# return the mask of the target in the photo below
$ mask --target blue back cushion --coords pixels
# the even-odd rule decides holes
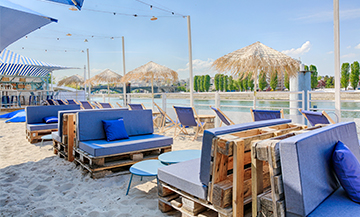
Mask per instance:
[[[103,128],[102,120],[112,120],[116,119],[123,118],[126,131],[129,136],[140,135],[152,134],[153,132],[152,110],[128,110],[102,109],[100,110],[92,110],[85,112],[79,112],[77,115],[77,137],[79,141],[106,139],[105,132]]]
[[[332,157],[334,169],[339,181],[351,199],[355,202],[360,203],[360,164],[358,160],[345,144],[344,145],[340,140],[335,147]]]
[[[318,129],[285,139],[279,142],[281,165],[287,215],[293,215],[306,216],[311,212],[340,186],[335,176],[332,166],[332,154],[336,144],[339,140],[345,143],[353,153],[358,160],[360,156],[359,144],[356,130],[356,126],[354,122],[343,122]]]
[[[71,110],[80,109],[80,106],[78,105],[61,105],[57,106],[32,106],[26,107],[25,112],[26,110],[26,123],[29,124],[43,123],[43,119],[44,117],[53,116],[58,116],[58,111],[67,110]]]
[[[58,118],[55,116],[47,116],[49,117],[44,117],[43,120],[46,124],[54,123],[58,123]]]
[[[273,119],[275,120],[270,120],[254,122],[239,124],[216,128],[205,130],[202,142],[200,173],[200,179],[203,184],[207,186],[210,180],[210,171],[211,151],[213,138],[220,135],[232,133],[256,128],[269,126],[289,123],[292,121],[289,119]]]
[[[123,118],[119,118],[121,119],[111,120],[102,120],[106,136],[106,140],[109,142],[111,141],[124,139],[128,139],[129,137],[126,131],[124,124]]]

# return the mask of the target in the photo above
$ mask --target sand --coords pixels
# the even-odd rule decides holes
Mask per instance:
[[[0,216],[123,216],[181,216],[177,211],[165,214],[158,211],[158,200],[156,184],[156,179],[152,177],[144,177],[142,181],[135,176],[128,196],[125,196],[130,176],[129,174],[119,175],[98,179],[93,179],[78,166],[54,155],[52,149],[52,142],[30,144],[25,138],[25,123],[4,123],[5,120],[0,119]],[[186,136],[179,136],[174,141],[173,150],[190,149],[201,149],[201,137],[191,142],[192,137]],[[172,136],[172,131],[165,135]]]

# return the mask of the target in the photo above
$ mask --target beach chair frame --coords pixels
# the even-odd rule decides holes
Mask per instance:
[[[119,107],[120,108],[124,107],[120,105],[121,104],[117,102],[116,103]]]
[[[216,114],[219,118],[221,120],[219,128],[220,126],[221,128],[221,126],[223,122],[217,113],[214,109],[214,108],[225,117],[225,119],[231,124],[229,125],[233,125],[235,124],[229,117],[224,114],[226,113],[224,113],[219,109],[221,108],[218,108],[210,106],[210,107]]]
[[[252,118],[252,121],[255,121],[254,113],[253,110],[255,109],[251,108],[250,109],[251,114]],[[283,109],[280,109],[281,118],[284,119],[284,114]],[[268,110],[271,111],[276,111],[274,110]]]
[[[87,102],[92,108],[92,109],[96,109],[95,108],[90,102],[86,100],[87,101],[83,101],[83,102]],[[81,109],[85,109],[83,105],[82,101],[79,101],[79,102]]]
[[[147,108],[143,105],[143,103],[138,104],[132,103],[134,104],[130,103],[128,104],[129,110],[133,110],[131,106],[132,105],[141,105],[143,110]]]
[[[335,124],[336,122],[324,111],[321,112],[324,117],[326,117],[326,118],[329,122],[331,124]],[[303,111],[302,109],[298,109],[299,112],[305,117],[308,122],[309,120],[309,124],[311,122],[306,115],[306,114],[303,113],[302,111]],[[317,125],[316,123],[315,125]]]
[[[197,137],[198,135],[201,131],[204,132],[206,123],[206,121],[202,124],[198,115],[197,114],[195,109],[193,108],[195,107],[182,107],[185,108],[191,108],[193,112],[194,117],[193,117],[196,123],[197,123],[196,128],[196,132],[194,138],[191,140],[194,141]],[[176,108],[178,106],[173,106],[175,113],[177,117],[176,123],[179,123],[177,124],[181,130],[177,135],[176,132],[177,127],[176,129],[175,127],[174,138],[175,138],[182,132],[187,135],[189,135],[185,127],[186,127],[185,125],[181,124]]]
[[[96,105],[101,109],[105,108],[103,106],[103,105],[99,102],[95,102]],[[112,108],[114,108],[114,106],[110,103],[104,103],[102,104],[107,104]]]
[[[163,133],[175,127],[175,128],[179,128],[179,130],[182,130],[179,124],[178,124],[172,119],[171,118],[165,111],[160,108],[160,106],[155,103],[153,104],[156,106],[162,117],[161,116],[161,120],[159,128],[159,133]],[[171,125],[167,127],[165,126],[166,120],[169,120],[171,123]],[[185,133],[184,131],[183,133]]]

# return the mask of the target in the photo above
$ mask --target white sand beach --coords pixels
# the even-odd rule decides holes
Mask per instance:
[[[159,212],[156,182],[155,177],[144,177],[142,181],[135,176],[128,196],[125,195],[129,180],[131,174],[119,175],[98,179],[93,179],[79,167],[53,154],[51,141],[42,143],[31,144],[26,140],[25,131],[25,123],[4,123],[5,119],[0,121],[0,216],[123,216],[180,216],[180,213],[172,212],[166,214]],[[179,135],[174,141],[173,150],[190,149],[201,149],[201,137],[191,142],[192,137]],[[172,136],[170,132],[165,135]]]

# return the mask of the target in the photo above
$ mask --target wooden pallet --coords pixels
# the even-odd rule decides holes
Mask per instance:
[[[140,161],[144,160],[153,159],[157,159],[158,155],[167,152],[171,151],[171,145],[165,147],[148,149],[144,150],[137,151],[118,154],[114,155],[110,155],[98,157],[93,156],[77,148],[74,148],[73,153],[74,159],[77,164],[80,164],[83,169],[90,172],[92,178],[100,178],[105,176],[109,171],[114,172],[118,171],[122,169],[127,166],[132,165]]]
[[[63,158],[71,162],[74,161],[73,152],[74,144],[74,140],[76,136],[75,132],[76,126],[75,124],[76,114],[74,113],[63,114],[62,137],[62,142],[54,140],[53,141],[54,154],[57,154],[58,156]]]
[[[53,132],[55,132],[59,130],[57,129],[42,130],[34,131],[29,131],[27,128],[26,131],[26,139],[32,144],[36,143],[41,142],[42,139],[41,138],[42,136],[50,134]]]
[[[282,179],[280,159],[278,144],[281,140],[325,126],[326,125],[316,125],[318,126],[307,128],[302,130],[291,132],[268,140],[253,142],[251,149],[251,154],[252,186],[252,216],[255,217],[259,214],[263,216],[285,217],[285,209],[284,192],[282,183]],[[263,166],[266,161],[269,165],[268,168],[271,187],[270,190],[266,190],[263,184]]]

